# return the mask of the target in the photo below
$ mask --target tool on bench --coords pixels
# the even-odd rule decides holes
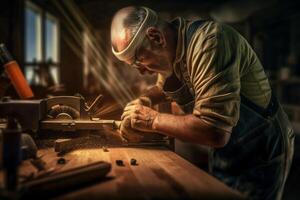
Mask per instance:
[[[27,199],[39,197],[39,198],[46,197],[48,198],[53,197],[62,193],[65,193],[71,190],[93,183],[105,180],[105,177],[111,169],[111,164],[103,161],[99,161],[94,163],[64,171],[54,174],[50,176],[36,179],[29,181],[20,186],[20,191],[22,195],[22,199]]]
[[[0,44],[0,63],[4,68],[8,76],[21,99],[29,99],[34,97],[33,93],[18,64],[13,58],[9,52],[4,44]]]
[[[28,131],[36,133],[43,134],[43,131],[56,131],[73,132],[83,130],[98,130],[104,127],[102,125],[109,125],[113,128],[118,128],[120,122],[113,120],[102,120],[93,116],[93,108],[98,105],[102,95],[99,95],[93,103],[89,107],[82,96],[58,96],[37,100],[13,100],[5,98],[0,101],[0,118],[2,118],[12,114],[16,115],[21,124],[24,131]]]

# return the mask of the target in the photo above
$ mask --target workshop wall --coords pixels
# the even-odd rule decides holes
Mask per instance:
[[[146,85],[153,84],[155,77],[151,76],[141,77],[138,73],[116,60],[110,51],[109,31],[111,18],[116,11],[124,6],[133,5],[144,5],[150,7],[159,12],[162,17],[169,20],[178,16],[182,16],[188,19],[202,18],[205,19],[212,18],[216,20],[231,24],[248,39],[259,56],[269,76],[274,80],[278,80],[279,77],[286,72],[289,74],[300,75],[299,65],[299,15],[297,10],[299,7],[297,1],[279,1],[269,0],[265,2],[255,1],[244,1],[241,3],[234,1],[164,1],[159,3],[148,1],[133,1],[135,0],[114,2],[108,1],[93,1],[76,0],[71,2],[78,8],[89,24],[89,28],[99,44],[103,45],[104,54],[103,55],[107,60],[107,68],[113,72],[117,72],[122,76],[126,76],[127,83],[132,86],[136,94],[147,87],[138,88],[134,85]],[[73,94],[77,92],[84,93],[89,93],[88,83],[84,84],[87,76],[92,77],[97,75],[84,74],[84,69],[83,46],[80,41],[74,40],[74,32],[68,28],[69,24],[65,14],[67,13],[79,31],[84,32],[81,26],[68,9],[64,1],[32,0],[32,2],[59,19],[60,29],[60,35],[59,39],[60,47],[60,81],[64,86],[64,92],[68,94]],[[18,0],[4,1],[1,7],[0,19],[1,21],[0,32],[0,36],[1,42],[5,42],[9,49],[23,68],[24,56],[24,5],[26,1]],[[297,87],[291,91],[289,95],[282,95],[282,100],[287,103],[295,103],[299,100]],[[91,91],[98,92],[94,90],[108,90],[95,77],[90,79],[98,86],[91,89]],[[59,1],[60,7],[56,6]],[[105,76],[104,74],[100,74],[101,77]],[[143,81],[143,84],[136,84]],[[289,86],[294,87],[294,84]]]
[[[1,43],[5,43],[7,47],[13,54],[15,58],[18,62],[22,63],[23,58],[22,54],[22,42],[23,26],[21,18],[22,14],[22,9],[19,9],[23,6],[23,2],[19,0],[13,0],[11,1],[5,1],[1,4],[0,11],[0,41]]]

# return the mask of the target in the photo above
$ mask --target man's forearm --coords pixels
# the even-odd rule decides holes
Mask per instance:
[[[214,147],[222,147],[226,145],[230,137],[230,133],[227,133],[207,124],[201,119],[193,115],[180,115],[164,114],[160,113],[156,118],[153,123],[153,127],[154,131],[173,137],[180,139],[184,141],[206,145]]]

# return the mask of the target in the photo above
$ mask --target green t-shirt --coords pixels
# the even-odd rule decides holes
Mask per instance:
[[[246,40],[236,31],[232,28],[226,25],[211,21],[204,22],[196,31],[192,37],[188,47],[185,43],[184,39],[187,22],[179,17],[176,22],[178,26],[178,37],[175,61],[173,65],[174,71],[178,78],[182,80],[182,75],[180,69],[183,57],[186,56],[186,61],[190,82],[195,92],[195,102],[193,114],[203,119],[206,123],[224,130],[229,131],[236,125],[239,118],[240,94],[241,94],[262,108],[266,108],[271,98],[271,89],[267,78],[263,68],[257,56]],[[160,84],[163,84],[162,77],[159,76]]]

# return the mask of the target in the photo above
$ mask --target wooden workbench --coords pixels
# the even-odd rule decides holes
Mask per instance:
[[[51,149],[40,150],[39,153],[50,167],[58,167],[60,171],[102,160],[112,163],[112,169],[108,175],[111,179],[105,180],[91,186],[80,189],[60,196],[54,199],[66,200],[67,199],[86,199],[90,200],[95,199],[170,199],[243,199],[239,193],[231,189],[204,171],[198,168],[173,152],[162,147],[133,148],[125,147],[120,148],[108,148],[108,152],[103,151],[101,148],[95,149],[76,150],[63,156],[67,161],[65,165],[58,165],[56,153]],[[24,163],[21,168],[20,173],[28,173],[32,168],[28,163]],[[124,166],[118,166],[115,161],[120,159],[124,161]],[[131,157],[137,160],[138,165],[130,165]]]

